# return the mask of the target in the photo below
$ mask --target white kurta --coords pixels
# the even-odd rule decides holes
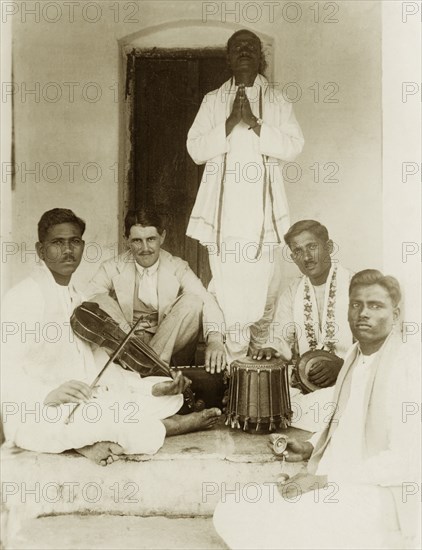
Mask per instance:
[[[43,405],[48,393],[68,380],[79,380],[90,384],[108,358],[104,350],[98,349],[93,355],[90,345],[80,339],[73,333],[69,323],[71,312],[81,303],[82,298],[72,285],[66,287],[56,284],[49,270],[43,265],[34,270],[34,275],[24,280],[6,294],[3,304],[3,337],[2,408],[6,439],[23,448],[34,451],[58,453],[68,449],[77,448],[100,441],[112,441],[120,444],[127,454],[153,454],[163,445],[166,431],[161,420],[176,413],[182,404],[183,396],[153,397],[151,393],[152,385],[166,378],[158,377],[142,379],[136,373],[128,373],[115,364],[111,365],[101,380],[93,398],[87,403],[81,404],[70,423],[65,426],[65,420],[75,405],[67,404],[56,407]]]
[[[365,421],[365,414],[364,403],[365,391],[376,354],[369,356],[364,356],[360,353],[355,367],[353,371],[353,380],[350,394],[345,411],[342,415],[341,421],[330,442],[318,466],[317,474],[325,475],[329,474],[330,479],[344,482],[348,482],[350,478],[359,468],[362,463],[364,454],[362,432]],[[317,433],[310,439],[314,446],[319,434]]]
[[[264,310],[268,286],[273,271],[274,249],[280,242],[289,225],[289,213],[281,169],[281,161],[292,161],[303,147],[304,140],[290,103],[286,102],[280,93],[270,88],[268,81],[258,74],[252,87],[247,87],[246,91],[254,116],[264,119],[259,137],[242,120],[229,135],[225,136],[225,122],[231,111],[237,88],[232,81],[228,81],[219,89],[206,95],[188,135],[187,147],[192,159],[199,164],[207,163],[187,230],[187,235],[198,240],[208,248],[214,291],[225,318],[229,360],[246,353],[249,342],[248,326],[260,318]],[[260,113],[260,97],[262,97],[262,113]]]
[[[328,308],[330,285],[334,267],[336,268],[336,295],[334,311],[334,331],[335,353],[343,359],[352,344],[352,336],[348,321],[349,284],[353,273],[338,264],[333,264],[324,288],[320,290],[312,285],[309,279],[303,276],[294,280],[284,292],[279,296],[280,281],[279,270],[275,275],[271,283],[265,310],[263,317],[256,325],[254,331],[257,336],[254,344],[260,347],[271,347],[279,351],[287,361],[291,359],[291,349],[301,355],[310,349],[305,328],[304,309],[304,284],[307,279],[312,307],[314,332],[317,344],[315,349],[321,349],[326,340]],[[304,395],[299,388],[291,388],[291,398],[293,414],[291,426],[314,432],[321,430],[325,426],[334,410],[333,403],[334,386],[318,390]]]
[[[318,466],[317,474],[329,476],[327,488],[300,494],[291,499],[283,498],[277,489],[268,484],[250,492],[237,492],[243,497],[235,503],[235,495],[226,496],[217,507],[214,516],[214,526],[230,548],[237,549],[325,549],[420,548],[417,511],[420,507],[419,498],[414,489],[420,482],[420,428],[417,414],[403,415],[403,404],[418,404],[420,396],[420,376],[418,372],[418,357],[403,347],[395,356],[395,364],[392,370],[380,363],[381,374],[386,371],[381,384],[385,389],[381,403],[378,392],[376,414],[381,415],[383,426],[378,429],[380,434],[373,433],[374,441],[386,428],[387,440],[372,457],[365,454],[365,439],[368,435],[368,412],[365,408],[363,396],[371,393],[375,356],[364,364],[361,355],[350,367],[353,371],[349,398],[344,410],[338,418],[338,426],[326,448]],[[393,497],[392,487],[398,488],[401,495],[400,503]],[[411,487],[412,498],[406,492],[406,483]],[[259,526],[253,529],[244,529],[248,525]],[[263,496],[259,499],[254,498],[257,493]],[[399,513],[398,506],[403,507],[403,512]],[[406,524],[401,523],[404,516]]]

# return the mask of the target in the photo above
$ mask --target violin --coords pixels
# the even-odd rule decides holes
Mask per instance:
[[[120,328],[117,322],[94,302],[84,302],[75,309],[70,320],[71,327],[76,335],[84,340],[102,347],[111,354],[115,353],[127,337],[127,333]],[[173,370],[158,355],[151,347],[134,333],[126,342],[113,360],[125,369],[137,372],[141,377],[154,376],[165,376],[173,378]],[[185,400],[189,408],[194,408],[194,395],[189,387],[184,393]]]

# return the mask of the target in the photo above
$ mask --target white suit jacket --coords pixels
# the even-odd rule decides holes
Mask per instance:
[[[224,333],[224,316],[215,299],[204,287],[199,279],[190,268],[187,262],[164,250],[160,250],[158,276],[158,322],[160,323],[163,317],[167,314],[177,297],[185,293],[193,294],[199,296],[203,302],[203,322],[205,335],[212,330]],[[131,252],[127,251],[116,258],[113,258],[104,262],[92,279],[87,294],[92,297],[97,294],[107,293],[117,301],[128,323],[133,323],[133,300],[136,276],[135,261]]]

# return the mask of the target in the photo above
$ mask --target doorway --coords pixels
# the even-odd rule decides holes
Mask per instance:
[[[134,50],[127,55],[127,79],[126,92],[131,103],[130,138],[130,154],[128,178],[128,203],[131,208],[138,208],[143,205],[156,208],[165,219],[167,235],[164,247],[169,252],[186,260],[205,286],[210,281],[210,274],[207,251],[198,242],[186,236],[185,232],[198,189],[204,167],[195,165],[186,150],[186,138],[204,96],[208,92],[217,88],[231,76],[226,63],[225,48],[189,49],[155,49],[149,50]]]

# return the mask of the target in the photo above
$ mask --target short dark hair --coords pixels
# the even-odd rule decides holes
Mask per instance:
[[[258,36],[253,32],[247,29],[242,29],[238,31],[237,31],[232,35],[230,37],[227,42],[226,48],[226,52],[228,55],[231,43],[233,40],[238,34],[247,33],[254,36],[258,40],[260,44],[261,56],[260,64],[258,70],[259,74],[264,74],[265,71],[267,67],[267,63],[263,47],[262,42]]]
[[[135,225],[140,225],[144,227],[155,227],[160,235],[164,232],[164,225],[162,217],[156,210],[152,208],[143,207],[136,210],[129,210],[126,215],[124,225],[125,223],[125,235],[127,239],[129,236],[131,227]]]
[[[323,225],[317,221],[313,220],[301,220],[292,225],[284,236],[284,240],[286,244],[290,247],[291,241],[301,233],[305,231],[309,231],[319,239],[324,242],[327,242],[329,239],[329,234],[327,228]]]
[[[38,223],[38,238],[39,242],[43,242],[46,238],[48,232],[50,228],[58,224],[69,223],[73,224],[79,227],[82,236],[86,227],[85,221],[75,215],[73,211],[69,209],[59,208],[54,208],[44,213],[41,217]]]
[[[399,282],[395,277],[388,275],[384,276],[379,270],[371,269],[366,269],[355,274],[350,281],[349,292],[349,296],[354,288],[358,286],[363,286],[378,285],[386,290],[392,302],[394,307],[398,306],[401,300],[401,291]]]

